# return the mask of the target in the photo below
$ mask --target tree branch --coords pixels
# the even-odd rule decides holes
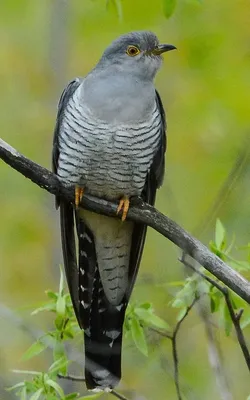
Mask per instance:
[[[141,201],[140,205],[131,205],[128,214],[127,219],[146,224],[151,227],[170,240],[198,262],[206,269],[236,293],[243,299],[250,304],[250,283],[237,272],[231,268],[215,255],[208,250],[206,246],[201,243],[168,217],[163,215],[153,207]],[[33,162],[22,155],[9,145],[0,139],[0,158],[16,170],[39,186],[45,189],[52,194],[62,197],[71,202],[74,202],[74,193],[73,188],[68,187],[58,180],[57,176],[48,170]],[[102,214],[115,217],[116,215],[117,204],[88,195],[85,195],[80,205],[89,210]]]

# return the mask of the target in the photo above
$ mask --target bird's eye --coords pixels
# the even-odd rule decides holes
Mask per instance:
[[[131,45],[127,48],[126,52],[129,56],[133,57],[139,54],[140,52],[139,48],[135,46]]]

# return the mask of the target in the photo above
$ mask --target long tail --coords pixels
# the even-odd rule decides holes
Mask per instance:
[[[127,304],[124,302],[116,306],[111,305],[105,296],[101,281],[96,257],[94,239],[93,235],[82,219],[77,218],[77,222],[79,245],[79,317],[84,333],[85,357],[85,375],[86,385],[88,389],[95,389],[106,390],[114,388],[119,383],[121,376],[121,360],[122,332],[125,313]]]
[[[89,328],[85,329],[84,337],[85,349],[85,376],[87,388],[92,389],[98,388],[104,390],[108,388],[112,389],[119,383],[121,376],[121,361],[122,339],[122,333],[124,317],[126,306],[122,304],[116,307],[107,304],[101,284],[100,278],[96,276],[93,295],[93,300],[90,313]]]

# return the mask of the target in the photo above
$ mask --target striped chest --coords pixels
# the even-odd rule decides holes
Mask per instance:
[[[119,123],[119,116],[112,123],[94,118],[88,109],[78,102],[77,91],[69,102],[65,111],[59,134],[59,148],[60,152],[57,172],[60,178],[72,184],[78,184],[84,187],[91,194],[112,199],[126,195],[131,196],[140,194],[144,186],[147,174],[160,143],[161,129],[161,119],[156,104],[147,120],[141,121],[139,115],[137,123]]]

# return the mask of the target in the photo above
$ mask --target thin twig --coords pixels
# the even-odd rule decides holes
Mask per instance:
[[[207,276],[182,257],[180,261],[189,268],[193,270],[202,277],[206,280],[212,285],[216,287],[223,295],[233,324],[235,329],[236,335],[240,346],[245,359],[245,361],[250,372],[250,354],[246,342],[243,332],[240,325],[240,319],[244,310],[240,309],[238,313],[235,313],[230,297],[230,293],[227,287],[223,286],[211,278]]]
[[[150,331],[154,332],[161,336],[165,337],[171,340],[172,340],[173,334],[159,329],[153,328],[155,327],[150,327]]]
[[[69,375],[65,375],[57,374],[58,378],[72,381],[79,382],[85,382],[85,378],[81,377],[82,376]],[[114,390],[112,390],[108,393],[110,393],[115,397],[121,400],[128,400],[128,398]]]
[[[185,313],[182,318],[178,321],[173,332],[172,339],[171,337],[172,343],[172,352],[174,364],[174,378],[178,400],[182,400],[179,378],[179,361],[177,347],[177,335],[181,326],[181,325],[185,319],[188,315],[190,311],[198,300],[200,298],[196,297],[195,297],[192,302],[187,308]]]
[[[199,297],[195,296],[192,302],[187,308],[185,313],[182,317],[177,323],[173,331],[173,333],[171,333],[153,328],[150,328],[151,331],[155,332],[161,336],[165,337],[170,340],[171,340],[172,346],[172,353],[174,365],[174,379],[178,400],[182,400],[182,399],[179,380],[179,361],[177,347],[177,336],[181,325],[188,315],[190,311],[198,300],[199,300]]]
[[[126,219],[143,223],[151,227],[170,240],[198,262],[218,279],[220,280],[242,298],[250,304],[250,283],[237,272],[227,265],[218,257],[207,249],[207,247],[200,242],[168,217],[163,215],[153,207],[141,201],[140,205],[131,205]],[[74,201],[74,193],[73,188],[68,187],[61,182],[55,174],[33,162],[22,155],[9,145],[0,139],[0,156],[5,162],[38,185],[54,195],[60,196],[73,203]],[[81,202],[81,206],[89,210],[99,213],[115,217],[116,216],[117,204],[101,199],[86,195]]]

